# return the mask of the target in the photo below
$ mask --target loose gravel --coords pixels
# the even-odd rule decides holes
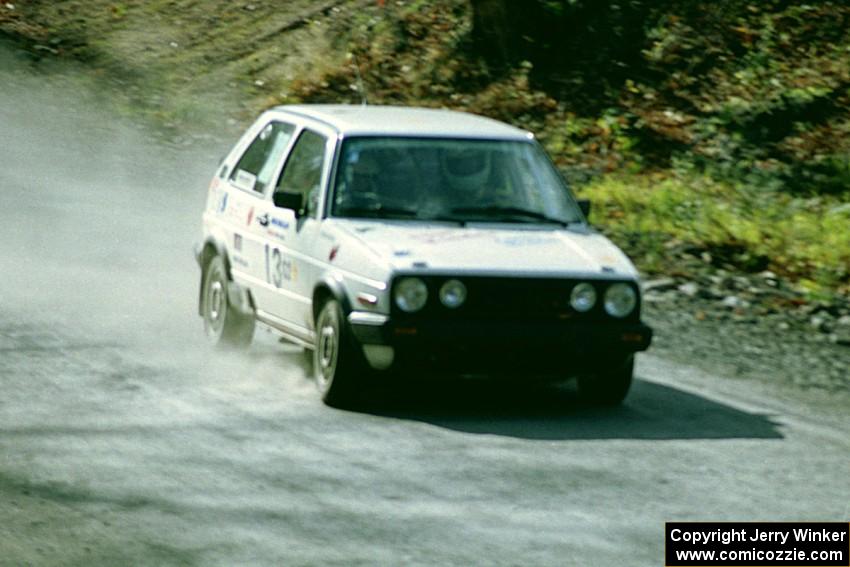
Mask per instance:
[[[749,275],[719,270],[706,270],[703,274],[649,279],[644,280],[644,316],[657,332],[651,351],[661,356],[694,365],[719,374],[743,379],[756,379],[801,391],[813,391],[821,395],[850,394],[850,301],[842,296],[813,302],[786,281],[771,272]]]

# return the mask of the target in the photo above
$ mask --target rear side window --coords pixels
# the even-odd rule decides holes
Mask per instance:
[[[301,193],[304,197],[308,212],[315,213],[317,204],[325,156],[326,140],[323,136],[309,130],[304,130],[298,139],[287,161],[275,191]]]
[[[230,178],[231,182],[239,188],[259,193],[263,193],[270,182],[284,152],[288,146],[295,129],[292,125],[279,122],[271,122],[263,129],[245,151],[233,171]]]

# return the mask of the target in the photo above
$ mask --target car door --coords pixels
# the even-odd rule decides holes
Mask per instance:
[[[328,136],[310,128],[304,128],[299,134],[294,146],[288,155],[274,191],[300,195],[302,203],[301,211],[283,208],[275,208],[269,222],[276,225],[281,237],[279,243],[269,251],[268,263],[270,275],[283,283],[273,307],[272,314],[284,320],[306,338],[312,336],[312,295],[315,285],[324,265],[322,258],[318,257],[320,230],[320,198],[329,174],[331,147]]]
[[[267,235],[257,220],[269,206],[265,198],[281,166],[284,157],[291,143],[296,129],[294,125],[276,120],[270,120],[261,125],[255,137],[236,161],[224,184],[225,192],[221,197],[221,207],[229,229],[227,237],[232,275],[237,282],[249,288],[257,305],[261,306],[267,302],[270,291],[266,289],[264,253],[267,245]]]

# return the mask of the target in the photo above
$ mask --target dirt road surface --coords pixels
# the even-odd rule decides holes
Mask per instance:
[[[319,403],[300,351],[263,332],[246,355],[218,355],[205,343],[196,311],[198,270],[192,257],[208,178],[229,141],[166,147],[112,114],[107,104],[66,73],[32,74],[17,58],[0,55],[0,142],[4,155],[0,181],[0,565],[662,565],[664,523],[675,520],[850,520],[850,416],[775,396],[762,382],[729,380],[647,355],[640,357],[634,391],[622,408],[603,410],[583,407],[569,388],[559,391],[510,387],[426,388],[386,399],[364,412],[333,411]]]

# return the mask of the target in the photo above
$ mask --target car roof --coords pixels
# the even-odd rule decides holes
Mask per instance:
[[[315,104],[317,105],[292,105],[278,106],[274,110],[312,119],[330,126],[343,135],[425,137],[442,137],[488,139],[529,140],[534,136],[526,131],[492,119],[467,113],[448,110],[397,106],[343,105]]]

